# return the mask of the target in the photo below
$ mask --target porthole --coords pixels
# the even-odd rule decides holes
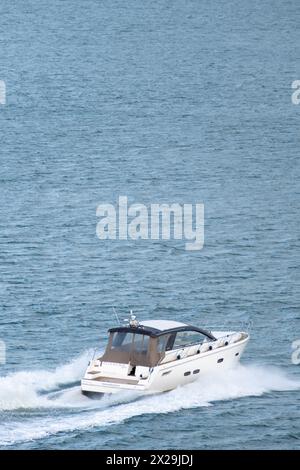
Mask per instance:
[[[239,352],[235,353],[235,356],[238,356],[239,354]]]
[[[162,373],[162,376],[165,376],[171,373],[171,370],[167,371],[166,371]]]
[[[217,360],[217,363],[221,363],[225,360],[222,358],[221,358]]]
[[[193,372],[193,374],[196,374],[200,373],[200,369],[195,369]]]
[[[192,373],[189,371],[188,371],[184,373],[184,376],[188,376]]]

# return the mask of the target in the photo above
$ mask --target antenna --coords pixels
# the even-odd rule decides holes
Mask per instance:
[[[114,306],[112,308],[115,316],[117,320],[118,323],[121,324],[119,317]]]

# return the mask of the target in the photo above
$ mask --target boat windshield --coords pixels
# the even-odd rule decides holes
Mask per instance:
[[[115,331],[110,334],[109,342],[105,352],[102,358],[102,360],[111,362],[130,363],[137,365],[151,366],[157,363],[163,353],[163,348],[157,348],[157,338],[153,338],[145,334],[136,333],[125,331]]]
[[[147,354],[149,345],[149,336],[145,335],[131,333],[125,332],[118,332],[113,335],[113,338],[111,348],[113,350],[117,350],[121,352],[126,352],[135,351],[142,354]]]
[[[112,346],[111,344],[111,349],[122,351],[129,351],[131,348],[133,341],[134,333],[118,332],[113,335]]]

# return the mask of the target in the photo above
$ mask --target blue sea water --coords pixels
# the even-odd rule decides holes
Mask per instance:
[[[194,0],[151,1],[65,0],[40,1],[2,0],[0,6],[0,80],[6,81],[6,105],[0,105],[0,189],[0,339],[6,343],[7,363],[0,366],[0,447],[6,449],[126,449],[182,449],[295,449],[300,447],[300,367],[291,363],[292,342],[300,338],[299,287],[299,169],[300,107],[291,103],[291,83],[300,77],[300,4],[298,0],[233,0],[214,2]],[[139,317],[173,319],[213,328],[239,328],[251,321],[251,340],[239,368],[223,376],[207,378],[169,393],[145,397],[124,394],[95,401],[81,396],[78,384],[94,346],[104,347],[107,328],[114,325],[113,304],[124,319],[131,307]],[[126,195],[131,203],[205,203],[205,243],[202,251],[188,252],[178,242],[99,240],[96,236],[96,206],[104,201],[115,204],[120,195]]]

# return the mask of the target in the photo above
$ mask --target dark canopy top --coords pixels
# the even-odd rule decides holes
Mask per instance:
[[[212,333],[206,330],[196,327],[188,325],[176,327],[174,328],[162,330],[147,326],[140,325],[137,327],[123,326],[119,327],[115,327],[108,330],[110,333],[117,332],[125,332],[139,334],[147,335],[155,338],[166,334],[179,332],[182,331],[193,331],[198,332],[202,334],[212,340],[216,339],[212,334]]]

